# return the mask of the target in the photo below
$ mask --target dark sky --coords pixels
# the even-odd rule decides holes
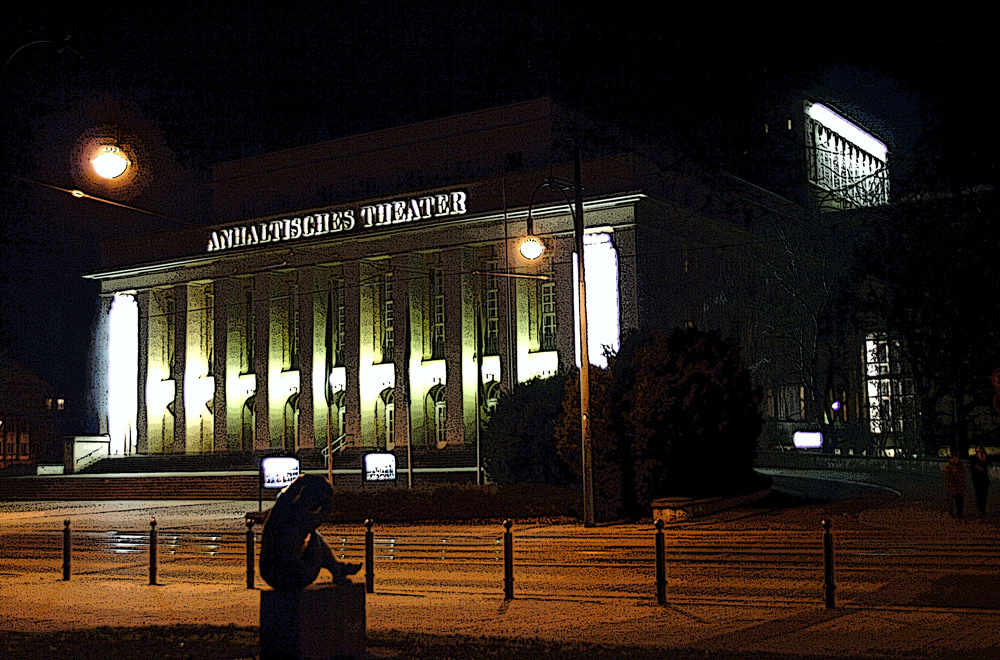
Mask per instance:
[[[712,1],[695,3],[526,1],[443,3],[291,3],[222,1],[137,3],[123,11],[118,3],[25,1],[3,10],[3,179],[0,183],[4,205],[0,309],[8,350],[62,387],[80,388],[86,370],[81,348],[88,342],[91,288],[78,274],[96,269],[95,242],[108,234],[162,229],[173,223],[69,197],[16,177],[68,188],[83,187],[73,168],[74,147],[87,132],[108,124],[140,137],[147,155],[145,177],[119,201],[189,222],[209,222],[205,183],[215,162],[545,95],[563,99],[597,116],[652,132],[720,167],[750,169],[743,145],[753,145],[769,107],[785,89],[821,89],[872,119],[908,168],[922,152],[950,173],[961,165],[963,182],[976,184],[994,179],[997,139],[990,132],[995,59],[982,17],[964,16],[962,30],[946,32],[939,16],[902,15],[861,6],[799,3],[782,7]],[[65,305],[40,305],[39,300],[71,300]]]

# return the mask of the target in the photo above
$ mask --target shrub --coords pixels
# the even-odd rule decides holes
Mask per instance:
[[[532,483],[562,485],[570,483],[573,474],[555,449],[554,428],[560,415],[565,376],[557,375],[546,379],[533,379],[501,395],[483,433],[482,440],[482,456],[484,468],[489,479],[498,484]]]
[[[715,333],[677,329],[669,335],[656,331],[637,348],[630,362],[632,380],[624,396],[624,431],[631,443],[631,454],[634,462],[636,503],[641,510],[647,510],[652,500],[664,495],[705,496],[744,492],[752,487],[757,438],[761,430],[760,393],[753,388],[738,346]]]

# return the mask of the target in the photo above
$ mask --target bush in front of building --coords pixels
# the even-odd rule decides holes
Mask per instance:
[[[652,499],[665,496],[703,497],[747,492],[756,486],[753,467],[761,421],[759,409],[760,393],[753,388],[738,347],[715,333],[680,329],[668,334],[658,331],[626,339],[617,355],[609,356],[607,369],[590,368],[590,417],[593,452],[592,465],[595,516],[599,520],[649,517]],[[569,378],[564,392],[563,413],[556,429],[556,447],[579,481],[582,473],[579,392],[579,379]]]
[[[546,379],[534,379],[519,385],[511,391],[502,393],[483,431],[481,448],[483,466],[489,480],[497,484],[512,484],[525,483],[563,485],[573,482],[573,473],[556,450],[554,439],[554,429],[561,412],[562,398],[566,376],[558,374]]]
[[[760,394],[753,386],[738,345],[715,333],[688,329],[677,329],[671,333],[655,332],[637,347],[629,363],[629,382],[623,393],[622,422],[634,468],[635,504],[640,512],[648,511],[653,499],[664,496],[707,497],[747,492],[756,484],[753,467],[762,421],[759,408]]]

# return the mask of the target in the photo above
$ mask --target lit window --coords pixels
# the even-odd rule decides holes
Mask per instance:
[[[439,384],[433,387],[428,393],[426,401],[427,405],[426,413],[428,422],[432,425],[427,428],[428,434],[428,439],[434,443],[438,449],[443,449],[446,445],[446,414],[445,389],[443,385]]]
[[[898,354],[900,349],[898,341],[889,339],[885,333],[869,333],[866,338],[865,347],[866,389],[871,433],[905,433],[916,432],[916,399],[912,377],[904,373]]]
[[[394,318],[392,273],[385,273],[384,277],[383,296],[382,304],[383,308],[383,362],[389,362],[393,360],[394,344]]]
[[[432,296],[431,300],[432,312],[432,320],[431,337],[432,341],[431,354],[431,359],[444,359],[445,331],[445,302],[443,276],[443,268],[434,268],[431,275],[432,283]]]
[[[556,320],[555,297],[555,283],[551,281],[544,281],[540,284],[541,320],[540,344],[541,350],[546,351],[556,350]]]
[[[486,276],[484,334],[484,340],[483,353],[487,355],[495,355],[499,353],[499,313],[498,290],[498,277],[491,274]],[[491,271],[497,268],[496,262],[490,262],[487,269]]]
[[[382,423],[383,445],[386,450],[392,450],[394,447],[394,427],[395,423],[394,410],[394,393],[392,389],[387,389],[382,392],[380,397],[383,408],[382,415]]]

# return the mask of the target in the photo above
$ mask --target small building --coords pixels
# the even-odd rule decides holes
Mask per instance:
[[[56,395],[48,383],[16,362],[0,363],[0,450],[0,467],[32,463],[42,460],[60,460],[62,451],[58,434],[58,414],[65,410],[66,400]]]

